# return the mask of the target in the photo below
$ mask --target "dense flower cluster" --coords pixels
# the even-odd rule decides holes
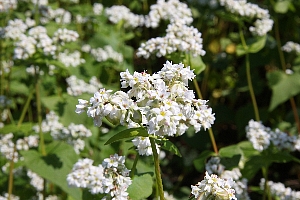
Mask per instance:
[[[240,168],[234,168],[231,170],[225,170],[225,166],[223,166],[220,162],[220,158],[218,157],[211,157],[207,163],[206,163],[205,167],[208,174],[215,174],[219,176],[220,178],[225,179],[230,179],[230,178],[234,181],[231,187],[235,190],[235,194],[237,199],[246,200],[250,200],[250,198],[247,191],[248,187],[248,181],[246,178],[242,178],[242,175],[239,169]]]
[[[93,6],[93,11],[95,15],[101,15],[103,10],[103,5],[100,3],[94,3]]]
[[[267,183],[270,190],[271,195],[279,199],[290,200],[296,200],[300,199],[300,191],[295,191],[293,190],[289,187],[285,187],[285,185],[281,183],[280,182],[276,183],[272,181],[268,181]],[[264,190],[265,186],[265,179],[261,179],[260,186],[261,190]]]
[[[98,90],[97,89],[102,87],[102,85],[97,79],[95,76],[91,77],[91,78],[88,84],[86,82],[82,80],[77,78],[76,76],[72,75],[66,79],[67,85],[68,83],[67,93],[72,96],[78,96],[84,93],[95,93],[93,92]]]
[[[280,150],[296,151],[300,151],[300,137],[298,136],[290,136],[287,134],[277,129],[273,132],[269,127],[265,127],[261,122],[253,121],[255,120],[250,120],[247,127],[246,126],[247,137],[249,140],[253,145],[254,149],[259,150],[257,151],[262,151],[268,148],[271,144],[273,145]]]
[[[116,24],[123,20],[124,24],[124,27],[130,27],[134,28],[139,26],[143,26],[144,24],[144,16],[142,15],[137,15],[131,12],[130,9],[124,6],[120,5],[116,5],[105,9],[105,13],[108,18],[111,22]]]
[[[137,149],[136,149],[140,155],[144,155],[148,156],[153,154],[149,137],[135,137],[132,141],[135,147],[136,145]],[[154,144],[156,145],[156,149],[159,155],[160,150],[160,146],[158,144]]]
[[[112,197],[112,200],[128,200],[128,194],[126,191],[129,186],[132,182],[129,176],[130,169],[129,171],[125,165],[125,157],[116,154],[104,159],[101,165],[93,166],[93,160],[87,159],[82,159],[77,162],[73,167],[72,171],[67,177],[67,181],[70,186],[74,186],[80,188],[88,188],[92,194],[108,194],[102,199],[106,199]]]
[[[85,143],[83,139],[91,136],[92,135],[91,131],[87,129],[84,125],[81,124],[77,125],[73,123],[71,123],[68,127],[64,127],[59,121],[59,117],[52,111],[51,111],[46,115],[46,119],[42,121],[41,129],[42,132],[47,133],[45,132],[50,132],[51,136],[56,140],[63,140],[73,146],[76,153],[79,154],[80,151],[84,149],[85,145]],[[39,126],[37,125],[32,128],[38,133],[39,131]]]
[[[17,7],[17,0],[0,0],[0,13],[5,12],[6,12],[12,9],[16,9]]]
[[[290,52],[294,51],[298,54],[300,54],[300,44],[290,41],[288,41],[283,47],[282,45],[282,50],[289,53]]]
[[[81,53],[79,51],[75,51],[72,53],[71,53],[67,50],[63,51],[65,52],[59,52],[57,59],[67,67],[71,67],[69,66],[75,67],[79,66],[81,64],[85,63],[85,61],[82,57],[81,59]]]
[[[248,17],[250,19],[255,19],[254,26],[249,27],[250,32],[251,32],[255,35],[263,36],[264,35],[271,30],[274,22],[270,18],[269,11],[265,9],[260,8],[258,5],[251,3],[247,2],[247,0],[219,0],[221,6],[223,6],[230,12],[244,17]]]
[[[33,172],[30,170],[27,171],[27,175],[31,180],[30,179],[30,184],[38,191],[43,191],[44,187],[44,182],[43,178],[42,178],[37,174]]]
[[[29,148],[36,147],[38,146],[38,137],[33,135],[27,137],[21,138],[16,140],[16,143],[14,143],[13,138],[14,137],[13,133],[8,133],[10,134],[2,135],[0,137],[0,152],[5,158],[9,160],[13,160],[15,162],[19,161],[21,158],[18,152],[18,151],[25,150],[29,150]]]
[[[156,28],[158,27],[161,20],[167,20],[171,23],[176,23],[185,24],[187,25],[192,23],[193,21],[191,9],[184,3],[183,3],[178,0],[167,0],[169,1],[162,0],[158,0],[157,3],[150,6],[150,10],[149,14],[145,17],[145,26],[147,27]]]
[[[205,55],[205,51],[203,49],[201,34],[196,28],[187,26],[188,25],[177,23],[173,23],[168,25],[166,32],[166,36],[162,37],[152,38],[145,43],[142,43],[137,52],[137,56],[147,58],[152,54],[154,54],[158,57],[164,56],[172,53],[177,51],[190,53],[194,56]]]
[[[201,128],[206,129],[210,128],[214,122],[215,118],[211,108],[206,105],[207,101],[205,100],[196,99],[192,90],[188,90],[188,80],[192,80],[195,76],[193,72],[189,67],[185,68],[183,64],[173,64],[167,61],[163,68],[158,73],[151,75],[145,72],[141,73],[135,72],[132,76],[128,70],[120,73],[121,77],[121,82],[122,88],[132,87],[127,93],[120,91],[111,94],[112,90],[99,89],[90,100],[90,101],[79,99],[79,103],[76,107],[76,113],[81,113],[86,111],[88,116],[93,118],[95,126],[101,126],[104,117],[113,122],[119,123],[130,128],[143,126],[147,127],[148,133],[153,135],[165,137],[166,136],[176,136],[181,135],[192,125],[197,133]]]
[[[110,59],[116,62],[120,62],[119,63],[123,62],[123,56],[122,54],[115,51],[111,46],[107,45],[102,48],[98,47],[100,48],[93,49],[93,48],[88,49],[88,46],[84,46],[86,51],[86,52],[90,52],[93,57],[94,57],[96,61],[101,62],[102,62],[106,61]]]
[[[232,200],[236,200],[235,194],[235,190],[231,188],[233,184],[234,183],[232,179],[227,179],[227,180],[219,178],[218,176],[214,174],[210,175],[206,171],[204,179],[200,182],[198,182],[195,186],[191,186],[192,190],[192,194],[194,195],[196,199],[213,199]]]

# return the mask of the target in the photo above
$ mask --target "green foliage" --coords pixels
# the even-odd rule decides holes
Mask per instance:
[[[236,52],[238,56],[241,56],[246,54],[247,53],[255,53],[259,52],[262,48],[264,48],[266,41],[267,36],[265,35],[263,36],[259,36],[247,39],[246,41],[247,49],[241,44],[237,45],[237,49]]]
[[[153,180],[151,175],[147,173],[144,174],[133,176],[132,182],[127,191],[128,191],[130,199],[135,200],[139,200],[144,199],[148,197],[152,194],[152,190]]]
[[[139,136],[146,137],[148,136],[147,130],[143,127],[139,127],[141,128],[133,128],[127,129],[118,133],[109,139],[105,144],[106,145],[107,145],[120,140],[130,138]]]

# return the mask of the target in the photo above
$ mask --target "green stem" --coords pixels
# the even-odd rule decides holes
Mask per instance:
[[[256,121],[260,121],[259,113],[257,104],[255,96],[253,87],[251,77],[250,66],[249,53],[246,53],[246,66],[247,80],[250,94],[252,101],[253,106],[255,115],[255,119]]]
[[[28,109],[30,101],[31,101],[34,91],[33,89],[32,89],[23,108],[20,118],[18,122],[17,126],[19,129],[24,119],[26,113]]]
[[[239,24],[239,33],[242,44],[243,47],[246,53],[246,69],[247,81],[251,98],[254,110],[255,118],[256,121],[260,121],[259,113],[257,104],[253,87],[251,77],[250,66],[250,62],[248,50],[248,47],[245,40],[241,24]]]
[[[162,181],[161,176],[159,163],[159,159],[154,138],[150,137],[149,139],[150,139],[151,146],[153,153],[154,162],[155,168],[156,179],[157,187],[160,199],[160,200],[164,200],[164,194]]]
[[[267,200],[272,200],[271,194],[270,193],[270,189],[268,185],[268,168],[266,167],[262,167],[262,170],[263,176],[265,180],[264,187],[263,200],[269,199]]]
[[[44,141],[44,134],[43,134],[41,125],[42,123],[42,117],[41,106],[40,91],[39,84],[40,86],[40,81],[37,77],[36,86],[35,84],[36,94],[37,111],[38,121],[39,130],[40,142],[40,150],[43,156],[47,155],[46,154],[45,146]]]
[[[132,167],[131,170],[130,177],[133,178],[135,174],[136,168],[137,163],[139,159],[139,153],[137,153]]]
[[[14,151],[12,157],[12,159],[10,161],[9,178],[8,187],[8,200],[12,199],[11,198],[13,187],[13,177],[14,161],[14,157],[16,149],[16,147],[14,147]]]

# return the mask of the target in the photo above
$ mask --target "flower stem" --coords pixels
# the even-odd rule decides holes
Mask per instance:
[[[139,153],[137,153],[132,167],[131,170],[130,177],[133,178],[135,174],[136,168],[137,163],[139,159]]]
[[[265,180],[264,187],[264,191],[263,198],[264,200],[269,199],[267,200],[272,200],[270,192],[270,189],[268,185],[268,168],[266,167],[262,167],[262,170],[263,176]]]
[[[16,147],[14,147],[14,150],[11,161],[10,162],[9,176],[8,189],[8,200],[12,199],[11,198],[13,187],[13,177],[14,161],[14,154],[15,156]]]
[[[157,187],[160,199],[160,200],[164,200],[164,194],[162,181],[161,176],[159,163],[159,159],[154,138],[150,137],[149,139],[150,139],[151,146],[153,153],[154,162],[155,168],[156,179]]]
[[[43,156],[47,155],[46,154],[45,146],[44,141],[44,136],[42,130],[41,123],[42,125],[42,121],[41,104],[40,93],[40,89],[39,84],[40,86],[40,82],[39,78],[37,78],[36,85],[35,84],[36,94],[37,111],[38,121],[39,131],[40,141],[40,145],[39,143],[40,150]]]
[[[34,92],[33,88],[30,92],[30,93],[24,106],[19,120],[17,126],[19,129],[23,121],[27,110],[28,110],[29,104],[32,98]]]
[[[242,25],[240,23],[239,25],[239,33],[242,44],[243,47],[246,53],[245,52],[246,58],[246,69],[247,81],[251,98],[254,110],[255,118],[256,121],[260,121],[259,113],[257,104],[253,87],[251,77],[250,66],[250,62],[248,50],[248,47],[246,43],[242,29]]]

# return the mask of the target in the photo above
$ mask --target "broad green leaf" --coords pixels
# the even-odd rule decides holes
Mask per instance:
[[[276,107],[282,103],[283,103],[292,97],[300,93],[300,73],[296,73],[296,72],[290,75],[283,73],[285,72],[277,71],[272,71],[274,72],[270,72],[266,75],[269,83],[270,88],[271,86],[272,92],[271,102],[270,104],[269,111],[271,111],[276,108]]]
[[[237,45],[237,47],[236,51],[238,56],[241,56],[247,53],[256,53],[262,49],[265,45],[267,36],[265,35],[263,36],[259,36],[252,38],[247,39],[246,42],[248,49],[245,49],[242,44]]]
[[[205,164],[207,160],[207,158],[211,157],[212,156],[216,156],[216,154],[212,151],[206,150],[202,152],[194,161],[194,165],[197,170],[197,171],[202,172],[203,172],[205,168]]]
[[[138,127],[140,128],[135,128],[127,129],[118,133],[109,139],[105,144],[106,145],[110,144],[119,140],[125,139],[128,138],[140,136],[147,137],[148,135],[148,133],[146,129],[142,127]]]
[[[82,193],[80,189],[76,188],[72,188],[68,186],[66,179],[67,176],[71,171],[75,163],[79,158],[72,147],[65,143],[59,141],[55,141],[46,146],[47,155],[43,156],[38,152],[34,150],[22,151],[21,153],[24,158],[24,162],[25,166],[42,177],[57,185],[63,190],[70,195],[76,200],[81,200]]]
[[[274,10],[275,12],[283,14],[287,12],[289,9],[291,2],[290,0],[279,0],[281,1],[277,1],[274,5]]]
[[[158,143],[161,145],[161,149],[162,148],[170,152],[171,152],[180,157],[182,157],[182,156],[179,150],[171,141],[167,140],[159,141],[158,139],[157,142]]]
[[[192,55],[190,55],[190,65],[191,69],[193,69],[195,74],[197,75],[201,73],[201,72],[205,70],[206,66],[202,60],[201,56],[197,56],[195,57]]]
[[[28,133],[32,131],[32,128],[33,124],[29,122],[25,122],[21,124],[18,128],[16,124],[12,124],[6,125],[2,128],[0,129],[0,133],[4,133],[5,134],[10,133],[14,133],[20,131],[22,131],[24,133]]]
[[[10,92],[13,94],[21,94],[28,95],[29,93],[29,89],[25,84],[18,81],[11,81],[10,84]]]
[[[145,174],[139,175],[133,177],[132,183],[127,190],[127,191],[129,194],[130,199],[135,200],[145,199],[145,198],[149,197],[152,193],[153,180],[150,174],[146,173]]]

